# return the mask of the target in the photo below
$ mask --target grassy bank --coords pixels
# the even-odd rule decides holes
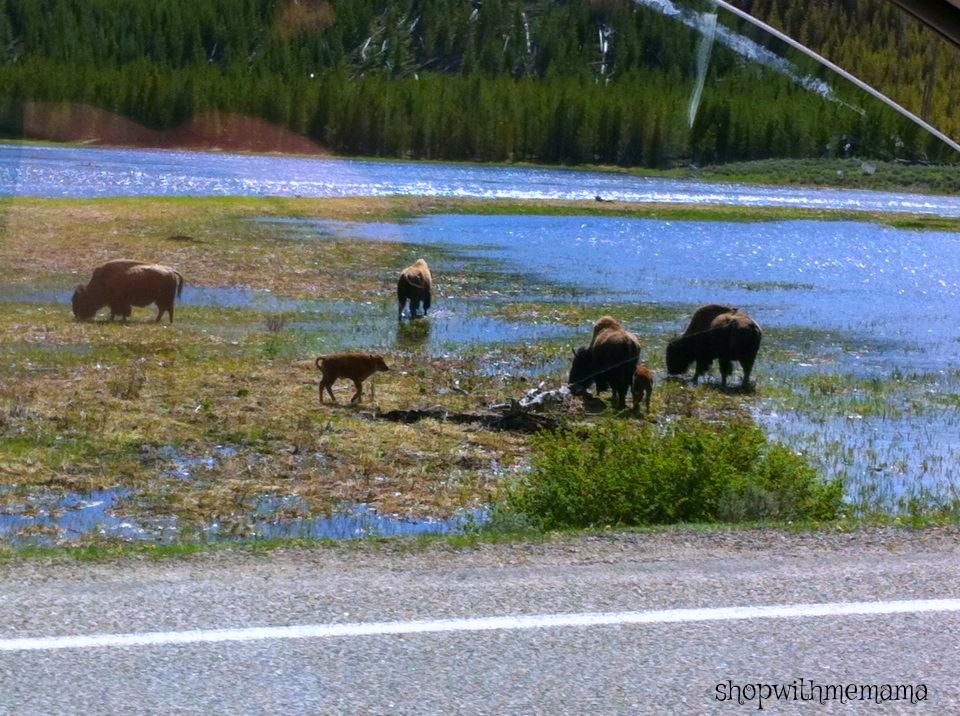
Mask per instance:
[[[628,169],[612,167],[595,167],[599,170],[621,172],[642,176],[682,178],[708,182],[788,186],[797,186],[936,194],[954,194],[960,190],[960,165],[950,164],[927,165],[875,160],[847,159],[766,159],[759,160],[713,164],[700,167],[689,166],[663,170],[652,170],[644,168]]]

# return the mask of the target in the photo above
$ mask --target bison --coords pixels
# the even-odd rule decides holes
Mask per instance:
[[[688,335],[709,329],[711,324],[714,319],[723,314],[736,312],[737,308],[721,304],[711,303],[699,306],[694,313],[688,325],[684,331],[683,335]]]
[[[654,381],[654,372],[647,367],[638,363],[636,366],[632,381],[631,389],[634,413],[638,413],[641,400],[645,403],[646,412],[649,413]]]
[[[415,318],[419,305],[423,305],[423,315],[425,316],[431,304],[432,275],[429,267],[425,260],[420,258],[401,272],[397,286],[397,296],[399,305],[398,312],[398,321],[402,319],[405,304],[409,301],[411,319]]]
[[[390,371],[382,356],[368,353],[354,352],[346,352],[319,356],[315,361],[316,366],[322,374],[319,390],[320,403],[324,402],[324,389],[336,405],[337,401],[332,391],[332,385],[340,378],[346,378],[352,380],[356,388],[356,392],[351,400],[352,403],[359,402],[361,398],[363,381],[377,372]]]
[[[672,375],[685,374],[691,363],[696,362],[696,370],[693,381],[696,385],[700,376],[707,372],[715,358],[719,363],[723,387],[733,370],[733,361],[739,362],[743,371],[742,387],[749,386],[750,375],[761,343],[762,332],[758,324],[741,310],[730,313],[722,313],[714,318],[707,329],[674,338],[668,344],[666,352],[667,371]]]
[[[173,324],[175,299],[181,296],[184,282],[182,275],[175,270],[166,266],[124,259],[105,262],[94,270],[90,282],[85,286],[78,284],[72,298],[73,315],[80,320],[91,320],[102,307],[110,306],[110,320],[119,315],[125,321],[131,314],[131,306],[143,307],[155,303],[159,309],[155,321],[159,322],[165,312],[169,315],[169,322]]]
[[[574,392],[580,394],[587,393],[592,383],[598,383],[598,388],[609,386],[618,409],[626,409],[626,394],[631,388],[635,368],[639,359],[640,347],[638,339],[632,334],[622,328],[609,327],[600,331],[588,347],[583,346],[573,350],[573,359],[568,380]]]
[[[593,325],[590,347],[592,349],[599,333],[607,329],[624,329],[623,325],[616,319],[608,315],[603,315]],[[608,386],[603,376],[598,376],[595,381],[598,395],[608,390]]]

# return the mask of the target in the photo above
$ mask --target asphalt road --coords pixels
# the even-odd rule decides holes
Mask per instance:
[[[757,702],[718,701],[717,684],[788,684],[801,678],[820,684],[924,684],[927,699],[920,702],[807,703],[764,701],[765,709],[869,713],[960,713],[960,610],[943,610],[877,614],[716,618],[685,611],[667,621],[654,614],[650,623],[473,630],[475,622],[455,623],[449,630],[399,634],[357,633],[281,638],[244,632],[234,641],[203,642],[210,630],[312,625],[408,623],[424,620],[685,610],[773,605],[824,604],[960,598],[960,532],[952,529],[921,532],[870,530],[852,535],[797,535],[773,531],[705,534],[691,532],[568,538],[540,545],[489,545],[460,552],[439,544],[419,551],[401,545],[322,548],[255,555],[229,552],[169,561],[127,560],[91,565],[30,562],[0,565],[0,711],[13,714],[178,713],[731,713],[757,709]],[[186,643],[54,647],[58,642],[36,641],[28,648],[12,639],[173,632]]]

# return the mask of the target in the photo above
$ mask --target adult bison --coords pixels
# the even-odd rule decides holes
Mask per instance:
[[[592,331],[592,336],[590,346],[592,350],[598,335],[605,330],[610,329],[624,329],[623,325],[616,319],[608,315],[603,315],[594,324]],[[602,375],[596,377],[595,381],[597,394],[604,392],[610,388]]]
[[[409,301],[411,319],[415,317],[419,306],[423,305],[423,315],[425,316],[431,304],[432,275],[429,266],[424,259],[420,258],[401,272],[397,286],[397,296],[399,305],[398,312],[398,321],[402,319],[405,304]]]
[[[631,387],[640,352],[640,343],[635,336],[621,327],[607,327],[598,332],[589,346],[581,346],[573,351],[573,359],[568,380],[574,393],[585,394],[593,383],[598,383],[598,388],[608,386],[613,394],[612,398],[618,409],[626,409],[626,396]]]
[[[761,343],[762,332],[758,324],[742,311],[718,314],[710,323],[708,328],[672,339],[668,344],[666,352],[666,363],[668,372],[673,375],[686,373],[692,363],[696,362],[696,370],[693,381],[696,385],[700,376],[707,372],[715,358],[719,363],[722,385],[726,386],[727,378],[733,371],[733,361],[739,362],[743,371],[742,387],[748,387],[751,372]]]
[[[724,314],[737,312],[736,308],[722,304],[710,303],[699,306],[694,313],[688,325],[684,331],[683,335],[688,335],[708,329],[715,318]]]
[[[91,320],[102,307],[109,306],[111,320],[118,315],[125,321],[131,314],[131,306],[141,307],[156,303],[158,310],[156,322],[160,321],[164,312],[168,313],[170,323],[173,322],[175,298],[181,295],[184,281],[180,273],[166,266],[138,261],[122,259],[105,262],[94,270],[90,282],[85,286],[78,284],[72,298],[72,307],[75,317],[82,320]]]

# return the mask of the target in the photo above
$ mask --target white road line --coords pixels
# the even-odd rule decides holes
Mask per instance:
[[[222,642],[240,642],[270,639],[299,639],[476,631],[673,623],[782,618],[839,617],[960,611],[960,599],[933,599],[925,600],[888,601],[680,609],[602,613],[575,613],[433,620],[305,625],[229,629],[4,639],[0,640],[0,651],[12,652],[109,647],[149,646]]]

